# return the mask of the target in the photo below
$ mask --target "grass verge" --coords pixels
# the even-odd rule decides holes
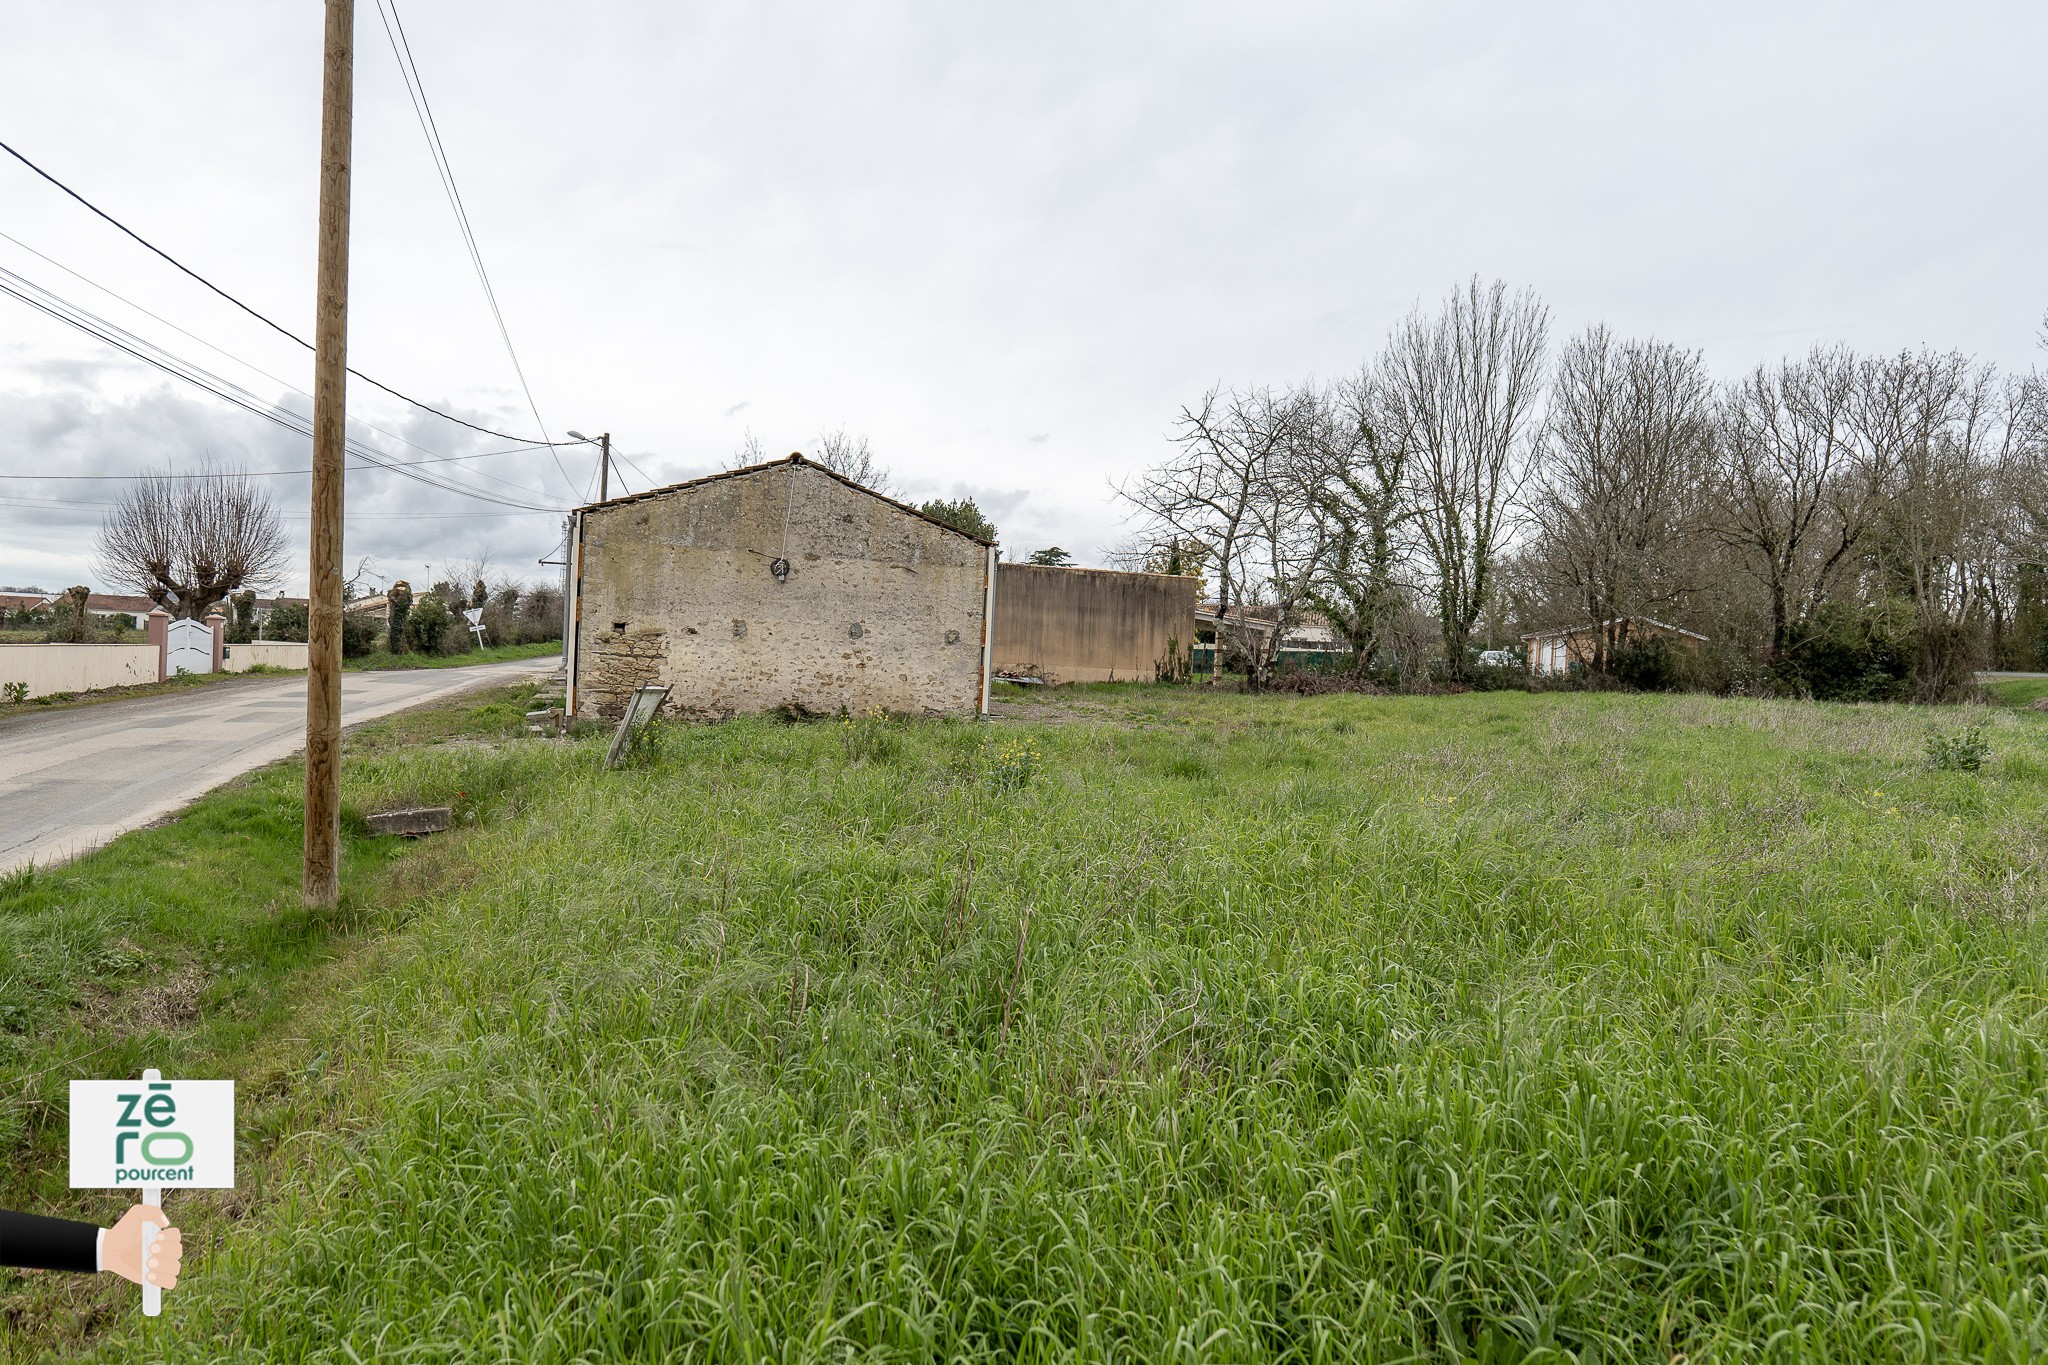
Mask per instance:
[[[370,671],[457,667],[514,660],[537,658],[561,652],[561,642],[555,641],[490,647],[452,655],[391,654],[387,651],[380,651],[345,661],[344,668],[354,671]]]
[[[407,908],[481,822],[518,801],[531,748],[508,742],[522,732],[531,683],[473,694],[360,727],[347,739],[344,796],[344,902],[332,914],[308,914],[298,903],[302,770],[297,762],[274,765],[229,783],[162,825],[129,834],[71,865],[0,877],[0,1150],[0,1206],[111,1220],[130,1197],[65,1189],[66,1084],[75,1077],[136,1075],[150,1065],[170,1074],[240,1079],[241,1188],[179,1197],[178,1217],[211,1239],[263,1200],[279,1145],[291,1127],[310,1054],[298,1025],[308,1017],[308,992],[341,976],[353,953],[404,923]],[[0,1359],[40,1362],[134,1311],[134,1290],[107,1277],[21,1277],[0,1269]],[[430,801],[456,806],[457,832],[418,845],[366,836],[360,817],[365,810]]]
[[[1256,698],[1134,687],[1052,722],[669,726],[644,767],[598,773],[600,744],[368,749],[350,779],[392,794],[491,783],[460,841],[424,847],[436,874],[364,893],[353,912],[380,931],[279,1027],[211,1057],[256,1094],[264,1183],[194,1240],[191,1282],[154,1324],[124,1314],[99,1344],[103,1359],[426,1360],[1830,1360],[2031,1359],[2048,1346],[2048,945],[2037,913],[2048,884],[2048,724],[2031,715],[1977,710],[1993,755],[1981,773],[1931,772],[1921,757],[1930,717],[1897,708],[1620,695]]]

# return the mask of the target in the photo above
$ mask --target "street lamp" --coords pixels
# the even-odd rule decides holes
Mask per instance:
[[[601,462],[599,496],[599,503],[608,499],[609,448],[610,437],[608,431],[597,438],[591,438],[578,431],[571,429],[566,434],[573,439],[585,442],[599,444],[601,448]]]

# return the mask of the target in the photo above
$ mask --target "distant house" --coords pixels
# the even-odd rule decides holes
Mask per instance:
[[[0,617],[22,612],[38,611],[47,609],[52,601],[50,595],[43,593],[0,593]]]
[[[116,619],[136,628],[145,628],[150,612],[158,606],[153,599],[143,596],[92,593],[87,598],[86,609],[89,614],[106,619]]]
[[[361,614],[369,616],[386,625],[389,624],[391,609],[389,598],[387,594],[381,593],[344,602],[343,607],[344,614]]]
[[[1296,610],[1280,646],[1287,651],[1337,651],[1349,648],[1339,631],[1321,614],[1312,610]],[[1244,631],[1264,641],[1271,636],[1277,615],[1276,609],[1264,606],[1240,607],[1231,608],[1227,619],[1231,629]],[[1219,604],[1213,601],[1203,601],[1196,604],[1195,615],[1199,637],[1212,642],[1219,620]]]
[[[1626,641],[1660,638],[1695,652],[1708,637],[1648,617],[1632,616],[1597,623],[1526,634],[1521,637],[1526,647],[1529,671],[1536,676],[1554,676],[1569,673],[1573,666],[1588,667],[1593,663],[1601,636]]]
[[[308,599],[294,597],[278,596],[271,598],[258,598],[254,603],[252,611],[253,620],[258,623],[266,623],[279,608],[289,606],[304,608],[308,607]]]

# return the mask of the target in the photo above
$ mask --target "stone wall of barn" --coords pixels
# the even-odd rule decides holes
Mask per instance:
[[[674,686],[669,710],[698,719],[790,708],[811,713],[974,714],[980,707],[987,548],[803,463],[785,463],[588,509],[581,516],[574,706],[577,716],[616,718],[634,687],[659,682]]]

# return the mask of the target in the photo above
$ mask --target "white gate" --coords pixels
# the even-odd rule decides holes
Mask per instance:
[[[168,676],[183,673],[209,673],[213,671],[213,630],[203,622],[187,619],[179,619],[168,623],[166,669]]]

